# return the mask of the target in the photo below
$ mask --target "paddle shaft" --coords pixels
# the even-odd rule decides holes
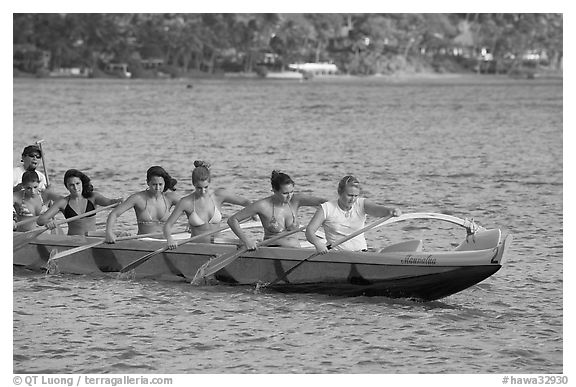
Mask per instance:
[[[44,173],[46,180],[46,185],[49,186],[49,176],[47,172],[46,160],[45,159],[45,154],[42,147],[42,142],[44,142],[44,140],[40,140],[35,143],[39,146],[37,147],[39,147],[42,159]]]
[[[204,278],[213,274],[230,264],[243,254],[247,252],[248,248],[244,247],[233,253],[223,255],[211,261],[209,261],[198,270],[192,282],[193,284],[197,284],[201,278]],[[288,231],[266,240],[262,241],[258,246],[260,247],[269,245],[283,238],[304,230],[306,226],[303,226],[295,230]]]
[[[145,255],[137,259],[121,269],[120,272],[124,273],[137,267],[156,255],[157,255],[169,249],[168,245],[163,247]],[[181,241],[177,242],[177,246],[180,246],[189,242],[207,237],[229,229],[229,226],[224,226],[216,230],[198,235]]]
[[[367,231],[376,227],[392,217],[392,215],[385,217],[381,218],[375,222],[359,230],[358,230],[339,240],[327,245],[327,248],[330,249],[339,245]],[[320,253],[316,252],[299,262],[283,274],[267,285],[268,286],[273,285],[284,279],[292,272],[301,265]]]
[[[114,207],[120,203],[114,203],[114,204],[89,211],[75,216],[70,218],[58,220],[54,221],[56,225],[59,225],[71,222],[93,215],[97,213]],[[27,231],[20,235],[28,234],[32,234],[39,231],[43,232],[47,230],[46,226],[45,227],[38,228],[31,230]]]
[[[103,244],[105,241],[105,239],[101,239],[101,240],[67,250],[64,251],[57,254],[51,258],[52,261],[74,254]],[[137,239],[149,237],[163,236],[163,233],[150,233],[146,234],[140,234],[116,238],[117,242]]]
[[[26,219],[20,221],[15,224],[16,226],[16,227],[30,223],[37,220],[38,216],[33,216]]]

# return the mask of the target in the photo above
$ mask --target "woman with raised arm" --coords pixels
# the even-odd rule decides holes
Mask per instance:
[[[195,189],[192,193],[181,198],[164,226],[164,233],[169,249],[173,249],[178,246],[171,235],[172,227],[182,213],[186,214],[191,235],[194,236],[214,231],[218,228],[222,219],[222,213],[221,208],[223,203],[229,203],[244,206],[250,205],[251,201],[235,195],[223,188],[211,189],[211,183],[210,164],[197,159],[194,163],[195,168],[192,173],[192,183]],[[198,242],[213,242],[213,237],[206,237],[208,238],[198,240]]]
[[[367,215],[378,217],[393,216],[400,216],[400,210],[378,205],[360,196],[360,182],[353,176],[348,175],[341,179],[338,185],[338,198],[322,204],[306,227],[306,239],[315,246],[317,253],[324,254],[328,252],[327,245],[315,235],[319,227],[323,225],[327,243],[331,244],[365,227],[365,223]],[[363,233],[335,247],[337,250],[360,251],[367,251],[367,244]]]
[[[105,243],[115,243],[116,239],[116,235],[114,231],[117,218],[130,209],[133,208],[135,212],[138,228],[138,234],[163,233],[163,228],[170,215],[170,209],[177,204],[179,197],[173,192],[167,192],[168,190],[175,191],[175,186],[178,181],[174,179],[160,166],[152,166],[147,170],[146,181],[148,188],[142,191],[135,193],[130,196],[110,213],[107,219],[106,234]]]
[[[39,226],[45,225],[50,229],[54,229],[56,225],[53,218],[58,212],[62,212],[66,219],[94,210],[97,205],[106,206],[122,202],[123,198],[111,199],[106,197],[99,193],[94,191],[90,178],[81,171],[74,169],[68,169],[64,176],[64,185],[71,194],[56,201],[53,206],[38,218],[37,223]],[[88,233],[96,230],[96,220],[95,214],[68,223],[68,235],[88,235]]]
[[[254,250],[258,248],[255,240],[247,235],[240,227],[239,222],[247,218],[257,215],[259,216],[264,230],[264,239],[269,239],[285,231],[290,231],[298,229],[300,227],[297,214],[300,207],[305,206],[318,206],[327,201],[323,198],[300,194],[295,194],[294,189],[295,183],[287,174],[274,170],[271,175],[272,195],[257,201],[230,217],[228,223],[233,231],[241,240],[249,250]],[[300,247],[300,243],[298,239],[297,235],[293,234],[277,241],[274,246],[296,247]]]

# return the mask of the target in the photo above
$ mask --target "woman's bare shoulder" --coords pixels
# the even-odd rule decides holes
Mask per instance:
[[[165,195],[171,202],[176,203],[180,200],[184,198],[186,196],[181,196],[175,192],[171,191],[167,192],[166,191]]]

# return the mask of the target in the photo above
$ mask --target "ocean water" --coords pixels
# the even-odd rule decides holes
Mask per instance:
[[[145,187],[145,172],[152,165],[161,165],[178,180],[179,193],[189,192],[194,159],[212,162],[213,187],[225,187],[252,200],[270,194],[269,174],[278,168],[294,177],[297,191],[334,199],[339,178],[352,173],[362,182],[364,197],[410,212],[441,212],[474,219],[485,227],[498,227],[515,236],[502,270],[478,285],[441,300],[427,303],[380,297],[341,298],[318,295],[291,295],[222,286],[196,288],[184,283],[33,273],[15,269],[13,277],[13,373],[308,373],[399,374],[426,373],[563,373],[563,86],[558,80],[513,80],[486,76],[436,79],[396,80],[373,78],[306,82],[245,80],[13,80],[13,161],[16,166],[24,145],[43,138],[49,178],[65,194],[62,178],[66,169],[79,168],[91,177],[96,190],[111,197],[126,196]],[[383,227],[366,235],[370,245],[378,247],[405,239],[424,239],[424,249],[450,249],[465,236],[462,230],[445,223],[416,221]],[[119,229],[135,231],[135,217],[130,212],[119,218]],[[301,209],[300,220],[306,223],[313,211]],[[225,216],[233,214],[235,206],[224,207]],[[106,215],[98,214],[98,223],[103,227]]]

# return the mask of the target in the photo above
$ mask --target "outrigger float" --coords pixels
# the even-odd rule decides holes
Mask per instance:
[[[379,226],[412,219],[434,219],[453,223],[466,228],[466,237],[453,251],[422,251],[422,240],[410,240],[388,246],[379,251],[351,252],[332,250],[326,254],[310,257],[315,250],[308,248],[261,247],[254,252],[244,252],[231,263],[214,273],[209,282],[232,285],[262,286],[273,291],[300,293],[318,293],[339,296],[383,296],[395,298],[411,298],[427,301],[440,299],[468,288],[486,279],[498,271],[502,266],[504,255],[512,240],[512,235],[503,238],[500,229],[485,229],[471,221],[444,214],[428,213],[412,213],[389,219]],[[54,265],[59,273],[91,275],[119,275],[123,269],[141,257],[165,246],[165,241],[147,238],[120,242],[113,244],[96,244],[101,238],[44,234],[13,253],[13,266],[39,271],[54,271]],[[180,246],[175,250],[166,250],[131,270],[131,278],[147,278],[166,280],[192,281],[201,268],[212,259],[238,251],[238,245],[231,243],[191,243]],[[54,262],[49,262],[52,254],[92,243],[96,246],[67,256]],[[310,258],[294,271],[289,270],[306,258]]]

